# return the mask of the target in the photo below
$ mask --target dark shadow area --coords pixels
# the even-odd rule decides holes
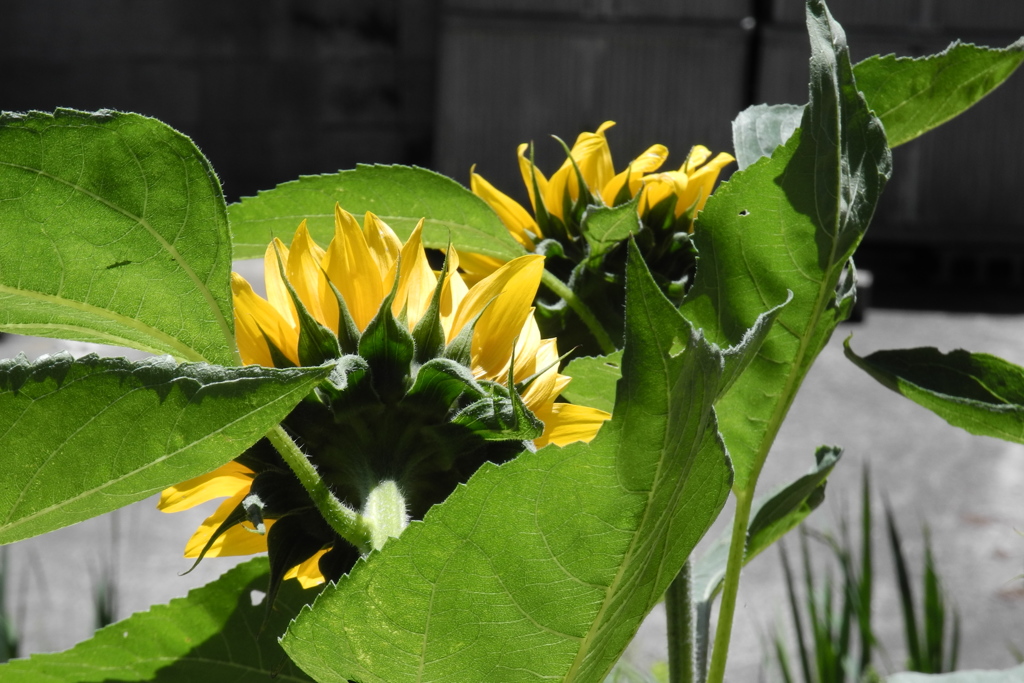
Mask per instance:
[[[1024,249],[1021,245],[977,244],[868,244],[862,246],[856,257],[857,267],[872,272],[871,307],[964,312],[1007,313],[1024,313]]]

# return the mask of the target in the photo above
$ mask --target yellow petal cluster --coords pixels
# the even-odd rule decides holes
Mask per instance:
[[[519,144],[517,151],[520,171],[534,211],[533,216],[516,201],[496,188],[471,169],[470,188],[497,213],[512,236],[528,251],[533,251],[537,241],[545,237],[535,217],[540,207],[548,214],[566,222],[564,210],[567,196],[572,204],[579,200],[580,190],[577,169],[591,195],[608,206],[615,206],[644,192],[638,210],[641,220],[660,202],[671,195],[676,195],[675,215],[678,219],[689,210],[693,216],[703,208],[722,169],[735,160],[729,153],[719,153],[712,158],[710,150],[700,145],[693,147],[679,170],[658,172],[667,159],[668,149],[662,144],[654,144],[638,156],[621,172],[615,172],[606,133],[616,123],[607,120],[594,132],[580,133],[563,165],[548,179],[528,158],[529,144]],[[485,257],[476,257],[472,262],[464,263],[464,269],[473,275],[493,270],[501,262]]]
[[[336,206],[334,237],[325,251],[313,241],[303,220],[288,247],[276,237],[265,252],[264,267],[267,298],[259,297],[245,279],[232,273],[236,341],[244,363],[274,366],[269,342],[298,366],[299,316],[288,289],[288,284],[315,320],[337,333],[341,318],[338,293],[359,332],[364,331],[398,280],[391,311],[412,329],[427,311],[439,279],[430,266],[422,242],[422,220],[404,244],[385,223],[369,211],[361,224],[349,213]],[[535,442],[536,447],[592,439],[609,414],[593,408],[554,402],[571,379],[557,372],[559,357],[556,339],[542,339],[531,305],[543,273],[543,256],[525,255],[502,265],[470,288],[458,272],[460,254],[450,248],[440,304],[440,321],[449,343],[469,324],[476,321],[471,346],[471,371],[476,378],[506,383],[510,368],[517,383],[536,376],[521,395],[525,404],[544,424],[544,432]],[[234,461],[214,471],[165,490],[157,507],[171,513],[220,497],[228,497],[189,540],[184,556],[196,558],[218,527],[249,492],[254,472]],[[266,551],[266,538],[244,523],[231,528],[216,539],[206,556],[243,555]],[[311,586],[324,580],[317,567],[318,555],[291,570],[289,575]]]

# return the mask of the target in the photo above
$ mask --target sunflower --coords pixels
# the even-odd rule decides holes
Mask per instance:
[[[559,355],[555,339],[543,339],[533,316],[533,301],[544,267],[542,255],[526,255],[502,265],[470,287],[459,273],[460,255],[450,247],[440,274],[431,269],[421,239],[422,220],[404,244],[380,218],[367,212],[362,227],[352,215],[335,207],[335,235],[325,251],[312,240],[303,221],[288,247],[275,237],[264,258],[267,299],[260,298],[240,275],[232,274],[236,341],[244,363],[280,367],[336,362],[331,378],[304,400],[281,425],[301,445],[323,481],[342,503],[364,514],[383,485],[397,487],[408,515],[419,518],[487,461],[499,463],[537,446],[591,440],[609,415],[601,410],[555,401],[570,379],[558,372]],[[188,540],[185,557],[244,555],[268,551],[283,578],[295,577],[308,587],[346,572],[362,551],[338,536],[322,519],[305,490],[265,438],[233,461],[212,472],[165,490],[157,507],[166,512],[179,511],[216,498],[227,497]]]
[[[561,242],[564,250],[567,242],[581,242],[585,230],[583,214],[591,206],[614,207],[637,199],[637,212],[641,224],[648,229],[671,233],[692,232],[694,218],[707,201],[722,169],[735,160],[729,153],[712,154],[704,145],[694,146],[678,170],[658,172],[668,158],[668,149],[662,144],[652,145],[620,172],[615,172],[609,145],[605,133],[616,123],[607,120],[594,132],[581,132],[560,168],[549,179],[537,168],[528,154],[532,147],[528,143],[519,144],[517,152],[520,171],[533,209],[532,214],[516,201],[496,188],[472,169],[469,188],[496,212],[509,232],[527,251],[535,252],[539,243],[548,238]],[[464,255],[462,263],[470,278],[481,277],[501,266],[501,261],[480,255]]]
[[[655,143],[616,173],[605,132],[615,124],[608,120],[594,132],[581,132],[571,149],[565,146],[566,160],[549,178],[534,164],[531,144],[518,145],[518,164],[530,201],[530,211],[471,170],[470,189],[494,210],[508,231],[527,252],[546,255],[546,288],[535,301],[542,332],[578,349],[583,355],[606,354],[621,346],[623,335],[625,239],[634,239],[660,288],[676,305],[680,304],[695,271],[696,253],[691,244],[695,218],[707,201],[722,170],[735,159],[727,153],[714,154],[701,144],[692,148],[678,170],[660,171],[668,156],[668,148]],[[504,264],[500,259],[478,254],[462,254],[460,260],[466,281],[471,283],[490,275]]]

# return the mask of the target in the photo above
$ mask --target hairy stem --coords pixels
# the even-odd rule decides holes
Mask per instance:
[[[731,636],[732,623],[734,618],[741,572],[745,557],[746,542],[753,497],[750,491],[736,491],[736,507],[734,520],[718,618],[707,683],[723,683]]]
[[[669,683],[695,683],[695,622],[692,601],[692,563],[689,558],[684,564],[680,572],[670,585],[665,595],[668,633],[668,649]]]
[[[310,461],[279,424],[265,434],[299,480],[324,518],[336,533],[364,552],[368,552],[372,547],[371,541],[372,531],[360,514],[345,505],[334,496],[323,481]]]
[[[583,300],[576,296],[572,289],[547,270],[543,270],[542,283],[549,289],[563,299],[582,321],[596,340],[603,353],[607,354],[614,353],[617,349],[615,344],[607,332],[590,309]]]

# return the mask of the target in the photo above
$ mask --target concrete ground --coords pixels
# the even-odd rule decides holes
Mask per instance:
[[[811,372],[768,461],[759,489],[763,492],[794,479],[812,466],[814,449],[821,444],[840,444],[846,451],[829,484],[827,501],[808,521],[815,529],[832,530],[842,511],[856,509],[862,464],[870,463],[878,501],[884,491],[897,513],[914,572],[920,572],[923,523],[929,526],[939,571],[962,620],[962,668],[1003,668],[1014,664],[1009,645],[1024,649],[1024,499],[1024,446],[968,435],[874,382],[842,357],[841,340],[852,332],[854,349],[863,354],[880,349],[931,345],[947,351],[956,348],[990,352],[1024,366],[1024,317],[870,310],[865,323],[841,327]],[[7,601],[18,625],[24,653],[61,650],[91,634],[94,586],[111,571],[116,581],[119,618],[179,595],[218,576],[234,563],[231,559],[211,558],[189,575],[179,576],[190,564],[180,556],[188,536],[209,509],[166,515],[155,511],[155,500],[147,500],[109,515],[8,547]],[[732,681],[778,680],[774,670],[763,666],[765,636],[789,625],[777,550],[772,548],[745,569],[728,670]],[[876,568],[875,623],[894,669],[903,659],[899,607],[880,522],[876,522]],[[627,656],[642,666],[665,657],[663,612],[658,607],[644,625]],[[7,336],[0,339],[0,357],[12,356],[23,350],[32,358],[68,345],[58,342]],[[85,344],[69,345],[78,355],[93,349]],[[710,536],[723,530],[728,509]]]

